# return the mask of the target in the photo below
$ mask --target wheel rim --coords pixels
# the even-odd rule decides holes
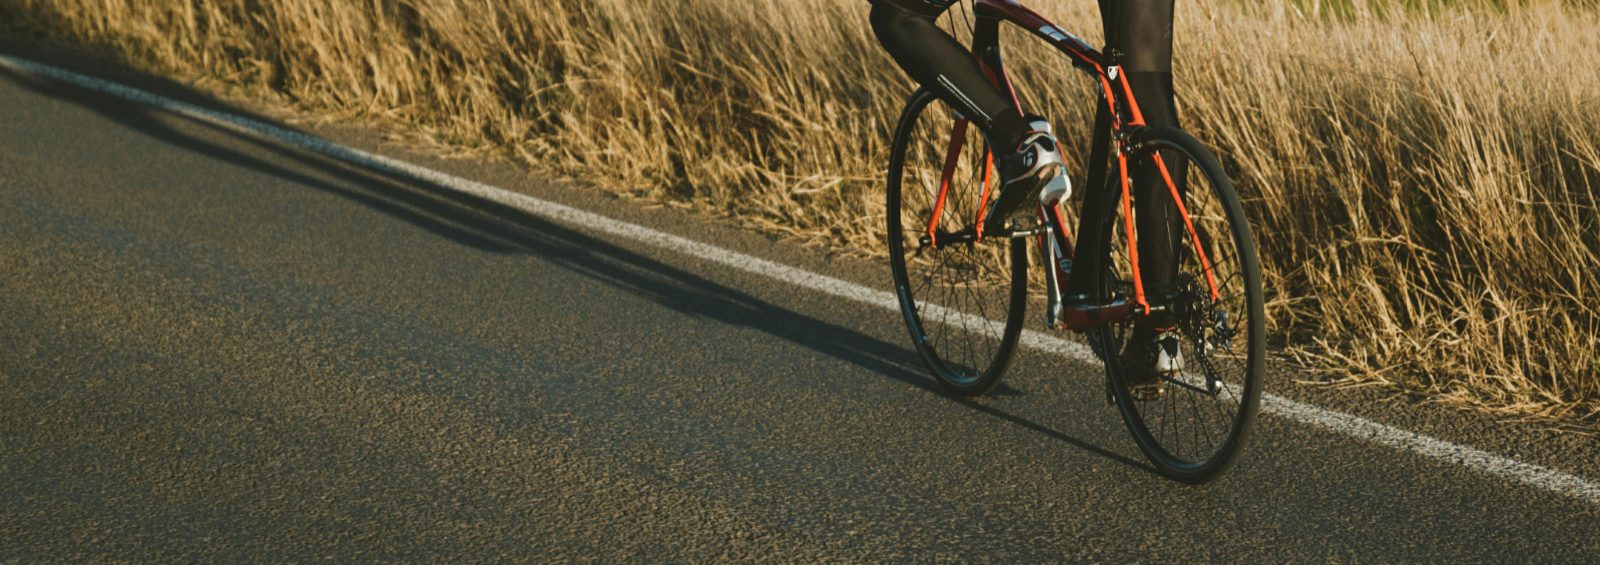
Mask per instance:
[[[984,149],[976,127],[968,127],[957,167],[953,175],[932,243],[927,234],[928,220],[936,206],[954,116],[925,93],[909,105],[891,157],[888,238],[897,291],[913,341],[937,377],[956,388],[980,387],[1003,372],[1020,329],[1020,312],[1025,296],[1023,241],[994,240],[950,245],[941,243],[938,237],[971,232],[982,187]]]
[[[1193,479],[1208,479],[1230,464],[1251,423],[1258,400],[1264,339],[1259,274],[1247,226],[1225,178],[1218,181],[1214,158],[1194,156],[1187,148],[1171,141],[1159,139],[1146,143],[1140,156],[1159,152],[1173,169],[1184,168],[1187,188],[1184,200],[1218,292],[1213,301],[1201,258],[1187,229],[1180,229],[1179,273],[1175,280],[1174,320],[1183,352],[1183,369],[1166,382],[1166,391],[1159,400],[1139,401],[1120,397],[1134,434],[1150,457],[1171,474]],[[1116,272],[1127,273],[1126,240],[1116,233],[1110,239]],[[1122,324],[1106,329],[1114,356],[1131,336],[1131,324]],[[1131,283],[1124,276],[1112,282],[1112,290],[1131,294]]]

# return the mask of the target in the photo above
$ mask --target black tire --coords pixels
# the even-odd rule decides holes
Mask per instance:
[[[899,303],[915,347],[938,382],[951,393],[970,396],[983,394],[1001,381],[1018,342],[1026,304],[1026,242],[1020,238],[923,247],[921,238],[930,219],[955,116],[925,88],[911,95],[902,114],[892,142],[888,173],[886,221],[890,262]],[[976,127],[969,127],[960,160],[962,165],[951,185],[938,228],[953,233],[973,225],[982,183],[984,146]]]
[[[1133,132],[1128,163],[1133,164],[1159,153],[1172,168],[1184,167],[1187,181],[1184,201],[1214,275],[1220,295],[1213,302],[1190,233],[1181,227],[1178,246],[1179,286],[1189,288],[1177,325],[1185,359],[1182,373],[1167,382],[1165,394],[1157,400],[1137,401],[1129,392],[1116,358],[1131,330],[1131,321],[1099,329],[1093,340],[1104,346],[1101,353],[1119,410],[1140,449],[1164,476],[1186,483],[1204,483],[1216,479],[1232,467],[1249,438],[1258,412],[1264,371],[1265,339],[1264,309],[1260,270],[1251,233],[1234,188],[1215,156],[1195,139],[1179,129],[1151,127]],[[1110,253],[1096,291],[1099,299],[1130,298],[1132,287],[1120,206],[1109,206],[1101,229],[1102,253]],[[1119,186],[1118,173],[1113,166],[1112,186]]]

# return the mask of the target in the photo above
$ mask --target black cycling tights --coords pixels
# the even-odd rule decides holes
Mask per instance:
[[[936,24],[935,20],[953,2],[934,0],[875,0],[870,20],[875,33],[887,52],[918,83],[931,89],[943,100],[978,125],[993,145],[1003,151],[1013,151],[1031,128],[1006,96],[989,81],[971,53]]]
[[[1013,148],[1030,128],[1002,92],[990,83],[971,54],[934,22],[955,0],[874,0],[871,23],[880,42],[895,61],[918,83],[933,89],[944,101],[961,110],[979,126],[997,147]],[[1100,0],[1103,26],[1110,48],[1120,51],[1122,63],[1147,121],[1151,125],[1176,125],[1171,82],[1173,0]]]
[[[957,0],[872,0],[871,24],[879,40],[891,57],[917,82],[933,90],[946,103],[960,110],[983,130],[993,147],[1015,149],[1031,128],[1000,90],[989,82],[974,57],[934,21]],[[1117,52],[1146,122],[1153,126],[1178,126],[1171,73],[1174,0],[1098,0],[1108,52]],[[1133,172],[1133,190],[1138,208],[1141,263],[1147,290],[1154,294],[1167,292],[1175,275],[1176,211],[1155,173],[1145,166]]]

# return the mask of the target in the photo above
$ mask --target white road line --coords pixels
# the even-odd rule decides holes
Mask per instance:
[[[820,292],[898,312],[899,306],[894,294],[651,229],[341,145],[309,135],[234,115],[218,112],[125,86],[10,56],[0,55],[0,68],[45,77],[158,108],[249,137],[288,144],[367,167],[398,173],[530,213],[549,221],[658,247]],[[1264,393],[1261,408],[1266,413],[1350,437],[1452,463],[1600,505],[1600,485],[1572,475],[1367,420]],[[1022,336],[1022,345],[1092,364],[1099,363],[1085,345],[1029,329]],[[965,313],[949,312],[966,318]]]

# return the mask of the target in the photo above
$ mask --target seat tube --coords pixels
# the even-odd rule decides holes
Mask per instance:
[[[1107,206],[1115,205],[1117,192],[1110,182],[1109,174],[1112,121],[1111,109],[1103,99],[1098,106],[1092,132],[1088,168],[1088,173],[1077,233],[1079,252],[1075,258],[1074,274],[1068,282],[1066,293],[1068,298],[1093,293],[1094,276],[1106,260],[1106,242],[1102,240],[1107,228],[1101,225],[1107,216]]]

